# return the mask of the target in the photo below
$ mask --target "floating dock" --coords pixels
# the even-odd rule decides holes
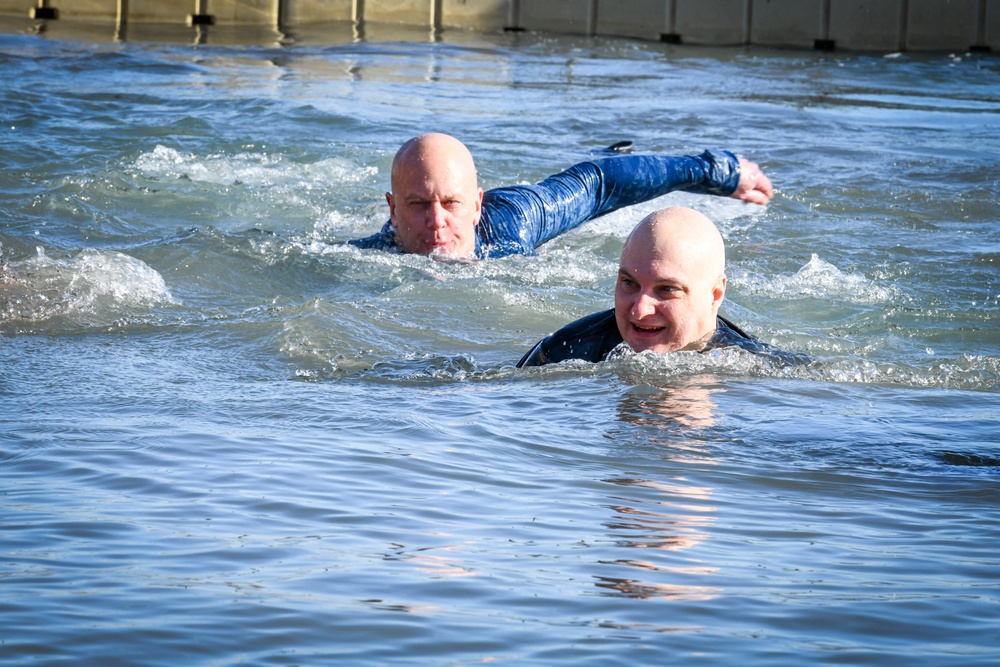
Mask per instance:
[[[1000,0],[0,0],[0,16],[19,16],[41,21],[111,22],[120,27],[130,24],[168,24],[246,26],[268,26],[280,31],[330,22],[391,23],[439,30],[451,28],[483,30],[533,31],[594,36],[624,37],[680,44],[729,46],[744,45],[808,49],[878,51],[1000,51]]]

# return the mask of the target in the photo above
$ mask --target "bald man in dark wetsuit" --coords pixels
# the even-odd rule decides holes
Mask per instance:
[[[589,315],[565,326],[541,340],[521,358],[517,367],[536,366],[574,359],[592,362],[604,361],[617,350],[666,354],[678,351],[706,351],[735,346],[784,364],[809,363],[807,356],[786,352],[752,337],[718,314],[727,286],[724,242],[714,223],[701,213],[688,208],[674,207],[655,212],[642,220],[628,237],[622,250],[613,309]]]

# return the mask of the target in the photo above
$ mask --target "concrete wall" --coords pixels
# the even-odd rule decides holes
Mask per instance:
[[[980,4],[979,0],[953,0],[943,3],[938,0],[909,0],[906,42],[905,47],[916,50],[927,49],[949,49],[948,44],[967,42],[972,43],[976,38],[976,22],[978,17]]]
[[[831,7],[830,22],[830,38],[840,47],[847,49],[867,49],[887,51],[900,51],[906,49],[906,40],[907,4],[906,0],[884,0],[880,3],[869,0],[839,0]],[[970,46],[975,42],[969,41],[964,47]]]
[[[0,15],[27,17],[31,13],[53,8],[64,21],[123,21],[129,23],[185,24],[193,16],[207,16],[216,24],[292,27],[328,22],[351,21],[445,28],[506,29],[624,37],[703,45],[754,45],[810,49],[819,48],[883,51],[967,50],[973,47],[1000,52],[1000,0],[0,0]]]
[[[661,35],[673,33],[670,23],[672,2],[664,2],[664,0],[628,0],[627,11],[622,11],[622,2],[597,2],[594,16],[595,25],[594,30],[606,34],[653,40],[659,40]]]
[[[511,4],[509,0],[442,0],[439,25],[445,27],[475,28],[488,31],[498,30],[508,25],[512,25],[510,18]]]
[[[720,45],[738,45],[751,43],[751,34],[750,30],[753,4],[750,0],[674,0],[676,18],[672,34],[685,43]]]
[[[279,15],[279,3],[271,1],[276,6],[275,15],[279,16],[278,22],[287,25],[297,25],[338,21],[351,21],[355,19],[355,3],[362,0],[313,0],[309,2],[280,2],[280,17]],[[208,12],[212,12],[211,5]]]

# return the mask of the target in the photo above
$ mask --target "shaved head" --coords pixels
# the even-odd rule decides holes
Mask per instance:
[[[476,181],[476,165],[468,148],[460,141],[451,135],[438,132],[431,132],[406,140],[392,159],[392,178],[393,190],[396,190],[396,181],[405,171],[430,162],[445,161],[458,168],[462,175]]]
[[[475,225],[479,223],[483,193],[479,187],[473,157],[464,144],[453,136],[437,133],[429,133],[410,139],[401,146],[394,158],[391,171],[391,192],[386,194],[391,220],[399,244],[405,252],[459,256],[469,256],[475,252]]]
[[[615,294],[616,321],[623,338],[636,352],[650,349],[661,353],[684,349],[699,349],[715,331],[717,314],[723,300],[726,286],[724,242],[715,224],[703,214],[688,208],[674,207],[655,212],[642,220],[627,238],[623,248]]]
[[[664,257],[672,256],[675,261],[687,262],[693,266],[700,265],[714,276],[725,271],[725,248],[723,239],[715,224],[706,216],[690,208],[672,207],[655,212],[647,216],[635,227],[626,240],[622,254],[623,259],[627,254],[640,256],[640,247],[647,250],[646,256]]]

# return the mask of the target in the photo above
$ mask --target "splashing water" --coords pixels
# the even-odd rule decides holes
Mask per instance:
[[[413,32],[389,25],[325,26],[247,44],[215,26],[147,39],[81,36],[70,21],[49,21],[44,34],[22,16],[0,37],[0,480],[4,534],[1,659],[16,664],[579,665],[854,663],[962,667],[1000,663],[996,632],[1000,467],[1000,227],[996,223],[1000,131],[998,62],[991,55],[923,56],[719,49],[526,33]],[[410,135],[435,130],[451,132],[471,146],[482,187],[534,182],[625,139],[638,151],[690,154],[728,148],[760,163],[778,190],[767,207],[680,192],[597,219],[543,246],[538,255],[467,264],[356,249],[343,243],[383,226],[392,153]],[[808,354],[812,363],[787,367],[737,348],[515,369],[516,360],[542,336],[581,316],[611,307],[621,242],[641,216],[667,205],[693,206],[717,222],[726,240],[729,282],[722,314],[767,343]]]
[[[0,307],[0,321],[8,320],[15,324],[52,322],[60,321],[81,326],[106,325],[123,318],[148,312],[154,306],[181,305],[172,296],[162,276],[142,261],[119,252],[109,252],[87,249],[68,257],[57,259],[49,257],[40,246],[35,257],[9,263],[5,270],[5,296]]]

